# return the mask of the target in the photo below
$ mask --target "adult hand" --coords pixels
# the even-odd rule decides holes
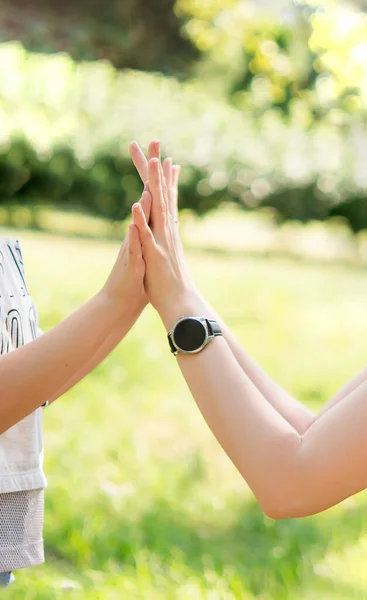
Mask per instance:
[[[166,158],[163,162],[161,170],[163,193],[166,202],[168,214],[178,223],[178,184],[181,167],[172,163],[172,158]],[[134,164],[144,184],[144,189],[149,191],[149,164],[152,159],[156,158],[161,162],[161,149],[159,140],[152,140],[148,147],[148,158],[146,158],[138,143],[134,140],[130,145],[130,153]],[[148,222],[154,234],[156,228],[154,223],[159,222],[159,214],[155,214],[159,209],[157,204],[153,203],[152,210],[152,219]],[[181,253],[181,264],[184,265],[188,276],[188,271],[180,238],[176,240],[177,251]]]
[[[130,145],[130,154],[133,162],[145,186],[149,185],[149,163],[152,158],[157,158],[160,162],[161,156],[160,141],[154,140],[149,143],[147,157],[145,156],[138,143],[134,140]],[[163,161],[162,168],[164,177],[163,184],[166,188],[167,192],[168,212],[176,219],[178,219],[178,183],[180,171],[180,166],[172,164],[172,158],[167,158]],[[154,214],[152,214],[152,221],[151,226],[154,222]]]
[[[138,229],[146,267],[144,284],[149,300],[162,316],[166,315],[168,319],[172,307],[181,303],[183,299],[197,293],[193,282],[187,268],[178,231],[178,225],[176,217],[170,212],[170,201],[162,167],[158,158],[154,157],[148,161],[148,171],[149,191],[143,191],[143,202],[147,197],[152,198],[152,226],[149,227],[147,219],[139,203],[134,204],[132,211],[134,223]]]

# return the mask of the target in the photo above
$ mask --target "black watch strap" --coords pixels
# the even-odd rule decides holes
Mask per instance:
[[[210,335],[218,336],[222,335],[222,331],[220,326],[218,322],[214,320],[205,319],[208,327],[208,330]]]
[[[178,352],[177,351],[177,349],[173,343],[172,339],[171,334],[168,334],[168,340],[171,352],[174,353]]]

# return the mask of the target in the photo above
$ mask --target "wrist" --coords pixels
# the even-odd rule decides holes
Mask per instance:
[[[164,325],[168,332],[182,316],[195,316],[200,317],[215,318],[215,314],[201,295],[194,287],[177,296],[170,302],[166,302],[162,307],[157,309]]]
[[[126,297],[122,296],[117,300],[115,296],[110,294],[108,290],[104,287],[100,291],[97,296],[107,314],[110,316],[112,325],[114,326],[125,325],[129,323],[134,323],[145,307],[147,303],[147,299],[143,294],[137,299],[130,296]]]

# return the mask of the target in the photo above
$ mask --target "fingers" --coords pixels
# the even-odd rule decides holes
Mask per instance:
[[[163,163],[163,170],[168,190],[168,209],[171,215],[176,219],[178,215],[178,183],[180,171],[180,165],[172,165],[172,158],[167,158]]]
[[[151,160],[153,158],[158,158],[160,161],[160,144],[159,140],[154,140],[150,142],[148,149],[148,160],[146,158],[143,152],[138,143],[134,139],[131,143],[129,147],[130,155],[132,159],[133,163],[137,170],[141,179],[145,183],[148,179],[148,161]]]
[[[167,199],[166,199],[168,210],[171,215],[175,216],[174,195],[174,191],[172,188],[172,158],[166,158],[162,164],[163,176],[164,181],[166,185],[166,191]]]
[[[142,256],[142,251],[139,233],[138,227],[134,224],[129,224],[129,254],[132,259],[140,260]]]
[[[171,208],[172,214],[177,220],[178,216],[178,184],[179,176],[181,168],[179,165],[172,165],[172,173],[171,180],[172,178],[171,197]]]
[[[143,209],[139,203],[135,203],[132,208],[132,213],[134,224],[138,229],[139,235],[144,252],[147,252],[156,246],[153,234],[147,223]],[[147,193],[146,191],[143,195]]]
[[[145,188],[140,202],[140,203],[143,210],[146,221],[149,224],[151,213],[152,201],[152,197],[150,193]]]
[[[172,168],[172,188],[176,189],[177,191],[178,187],[179,175],[180,175],[181,167],[178,165],[173,165]]]
[[[166,158],[163,162],[162,169],[163,167],[163,172],[168,190],[170,190],[172,185],[172,158]]]
[[[152,196],[152,210],[151,210],[154,227],[161,231],[163,230],[166,222],[166,217],[167,207],[162,184],[163,174],[161,166],[158,158],[154,157],[149,162],[148,168],[149,180],[149,189]]]
[[[147,181],[148,177],[148,162],[144,154],[139,145],[136,141],[131,142],[129,149],[131,157],[134,165],[138,172],[141,179],[143,183]]]
[[[172,158],[166,158],[160,168],[160,185],[158,182],[157,177],[153,178],[153,185],[154,191],[152,216],[153,226],[164,226],[165,219],[163,216],[167,211],[175,218],[177,218],[178,209],[177,205],[178,191],[178,181],[180,170],[179,165],[172,165]],[[150,166],[152,159],[157,159],[160,166],[161,150],[159,140],[154,140],[150,142],[148,149],[148,161],[136,140],[130,144],[130,154],[134,164],[142,180],[145,184],[144,190],[149,190]],[[150,217],[148,213],[148,207],[143,207],[148,224]],[[162,196],[165,205],[162,204]]]
[[[148,162],[153,158],[157,158],[160,162],[160,157],[161,153],[160,148],[160,141],[158,140],[155,140],[151,141],[148,147]]]

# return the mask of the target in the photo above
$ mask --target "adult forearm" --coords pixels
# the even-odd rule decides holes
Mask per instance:
[[[296,494],[297,478],[297,456],[302,437],[297,432],[264,397],[239,365],[225,339],[216,337],[203,351],[195,355],[178,355],[178,363],[200,410],[215,436],[253,491],[265,511],[269,514],[286,496],[291,497]],[[175,307],[162,310],[161,317],[168,331],[180,315],[213,316],[199,297],[193,295],[189,298],[176,303]]]
[[[203,301],[208,309],[221,325],[224,337],[229,345],[234,356],[241,367],[269,403],[295,428],[298,433],[303,434],[308,430],[311,425],[337,404],[343,400],[358,388],[363,382],[367,381],[367,368],[365,368],[350,381],[334,394],[316,415],[303,404],[286,391],[269,376],[244,349],[224,321],[203,297]]]
[[[235,358],[242,369],[268,402],[295,428],[298,433],[302,434],[308,429],[315,419],[315,415],[311,411],[274,381],[251,357],[241,345],[234,334],[230,330],[223,320],[214,310],[207,301],[203,298],[203,302],[207,310],[217,319],[221,326],[223,334]]]
[[[100,292],[59,324],[39,338],[24,346],[0,358],[0,377],[1,385],[0,408],[0,434],[54,396],[64,392],[72,386],[76,376],[106,341],[107,332],[111,331],[115,323],[123,318],[129,323],[133,317],[132,311],[127,308],[116,316],[116,309],[109,302],[106,294]]]

